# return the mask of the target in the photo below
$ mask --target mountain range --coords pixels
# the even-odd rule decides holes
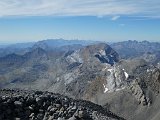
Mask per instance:
[[[0,56],[0,89],[10,89],[35,90],[48,91],[65,95],[75,99],[81,99],[90,101],[100,105],[107,109],[109,108],[114,113],[128,120],[159,120],[160,115],[159,104],[160,97],[159,93],[160,87],[160,43],[144,41],[140,42],[131,40],[122,42],[113,43],[109,45],[104,42],[75,40],[74,41],[60,39],[56,40],[45,40],[34,43],[17,44],[1,48]]]

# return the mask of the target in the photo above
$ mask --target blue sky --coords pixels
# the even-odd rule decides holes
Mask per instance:
[[[53,38],[74,39],[96,40],[109,41],[122,41],[131,39],[132,40],[137,40],[141,41],[143,40],[156,41],[160,41],[160,4],[159,0],[144,0],[142,1],[136,0],[82,0],[39,0],[39,2],[36,0],[0,0],[0,43],[9,43],[32,41],[36,41],[40,40]]]

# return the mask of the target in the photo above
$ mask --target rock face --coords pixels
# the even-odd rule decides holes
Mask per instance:
[[[72,97],[72,98],[88,100],[104,106],[108,109],[109,108],[118,115],[130,120],[140,120],[142,119],[151,120],[155,115],[160,113],[159,109],[160,105],[159,103],[160,77],[159,44],[155,43],[131,41],[113,44],[114,50],[108,45],[104,43],[94,44],[86,46],[71,45],[67,43],[67,46],[60,46],[55,49],[50,48],[49,44],[43,44],[46,42],[42,41],[35,44],[33,48],[28,52],[23,55],[11,54],[0,58],[0,88],[11,88],[9,89],[17,88],[25,90],[31,89],[36,90],[48,91],[65,95]],[[55,116],[62,113],[54,111],[64,111],[65,107],[61,104],[57,103],[48,108],[42,109],[40,107],[44,102],[41,97],[47,97],[42,93],[39,95],[33,92],[33,95],[27,93],[27,98],[30,102],[33,100],[35,104],[27,106],[29,109],[28,113],[31,119],[35,117],[39,119],[46,117],[46,119],[54,119],[53,113]],[[72,120],[85,116],[88,114],[93,114],[88,119],[103,119],[102,115],[97,114],[97,110],[88,113],[85,109],[79,109],[74,105],[69,105],[66,107],[71,106],[75,110],[70,110],[70,116],[66,118]],[[22,107],[27,99],[22,97],[22,100],[16,98],[12,103],[17,107]],[[14,112],[14,117],[21,117]],[[55,119],[65,119],[61,117]],[[46,100],[44,104],[48,104]],[[31,112],[35,110],[39,112]],[[56,45],[52,44],[55,48]],[[49,112],[49,115],[45,112]],[[126,59],[119,59],[124,58]]]
[[[50,91],[54,91],[63,93],[68,95],[68,94],[77,98],[82,98],[86,99],[91,96],[88,92],[89,91],[93,91],[88,89],[95,85],[94,81],[98,79],[102,81],[99,84],[97,81],[97,83],[102,91],[103,92],[105,88],[104,87],[107,83],[107,77],[111,76],[110,78],[112,77],[109,72],[108,69],[114,69],[114,65],[119,61],[119,57],[117,53],[108,45],[103,43],[100,44],[92,45],[88,46],[66,55],[56,63],[59,65],[62,64],[63,68],[62,73],[57,73],[58,78],[57,76],[56,80],[58,84],[54,84],[53,86],[49,88]],[[115,79],[111,82],[108,79],[108,85],[110,83],[109,87],[111,84],[115,84],[112,88],[110,87],[111,91],[115,91],[114,90],[119,87],[121,90],[122,86],[117,84],[119,83],[118,81],[117,83],[118,77],[117,75],[115,78],[110,79]],[[63,88],[61,87],[65,88],[62,91],[62,89],[57,91],[57,88]],[[123,75],[124,77],[124,73],[119,73],[119,75]],[[117,74],[119,70],[117,69]],[[120,78],[118,79],[121,81]]]
[[[148,105],[152,104],[151,103],[150,97],[149,99],[145,94],[143,90],[140,86],[137,81],[135,81],[131,84],[130,89],[131,91],[139,103],[140,104],[145,105],[143,106]]]
[[[115,64],[119,61],[119,57],[117,53],[108,45],[104,43],[101,43],[93,45],[86,46],[76,50],[72,50],[70,49],[66,51],[56,49],[58,50],[53,51],[50,49],[45,50],[45,48],[41,42],[40,47],[36,44],[31,52],[29,52],[22,56],[18,55],[7,56],[3,58],[0,58],[1,63],[0,64],[1,68],[2,67],[6,69],[0,70],[0,79],[1,81],[0,86],[4,88],[13,88],[30,89],[47,90],[53,92],[64,94],[77,98],[86,98],[86,96],[90,96],[88,90],[96,78],[105,79],[100,85],[103,93],[104,89],[109,89],[109,91],[113,91],[116,89],[121,89],[125,83],[122,82],[125,75],[123,71],[115,67]],[[113,69],[113,71],[109,71],[109,69]]]
[[[141,66],[143,67],[137,68],[134,72],[134,73],[137,78],[130,84],[130,88],[133,94],[139,102],[143,105],[149,105],[151,104],[153,100],[152,101],[151,93],[157,95],[159,94],[160,88],[160,70],[157,68],[153,66]]]
[[[129,70],[126,72],[130,73],[128,78],[127,83],[125,88],[115,92],[110,93],[106,93],[106,98],[104,95],[100,95],[98,96],[99,100],[98,103],[105,106],[109,107],[111,110],[112,111],[120,116],[121,116],[130,120],[139,120],[143,119],[150,120],[154,119],[157,120],[160,118],[156,117],[160,113],[159,109],[160,105],[158,101],[160,100],[160,96],[159,92],[160,88],[160,71],[157,67],[150,65],[152,66],[146,65],[142,65],[144,66],[138,66],[135,68],[134,68],[132,72]]]
[[[65,96],[60,95],[47,92],[35,91],[30,91],[10,90],[0,90],[0,120],[5,120],[9,119],[10,120],[14,119],[19,120],[68,120],[103,120],[123,120],[123,118],[118,117],[107,109],[105,109],[102,107],[93,103],[81,100],[74,100]]]

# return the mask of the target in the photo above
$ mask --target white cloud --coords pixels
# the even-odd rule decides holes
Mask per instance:
[[[120,18],[120,16],[115,16],[110,19],[114,21]]]
[[[51,16],[98,16],[96,17],[102,16],[100,17],[107,16],[115,16],[111,19],[115,20],[119,18],[119,16],[124,16],[122,15],[129,16],[136,16],[140,17],[143,16],[147,16],[147,18],[159,18],[160,14],[160,9],[159,4],[160,6],[160,1],[158,0],[108,0],[0,0],[0,16]]]

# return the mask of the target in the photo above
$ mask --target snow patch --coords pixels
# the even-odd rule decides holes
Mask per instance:
[[[128,79],[129,76],[127,72],[125,72],[125,69],[121,69],[124,71],[125,78]]]
[[[104,91],[105,94],[109,89],[103,84],[105,90]]]
[[[127,80],[129,76],[127,72],[124,72],[126,78]]]
[[[108,69],[109,72],[112,72],[114,70],[112,69]]]
[[[104,56],[106,55],[106,52],[104,50],[100,50],[99,53]]]

